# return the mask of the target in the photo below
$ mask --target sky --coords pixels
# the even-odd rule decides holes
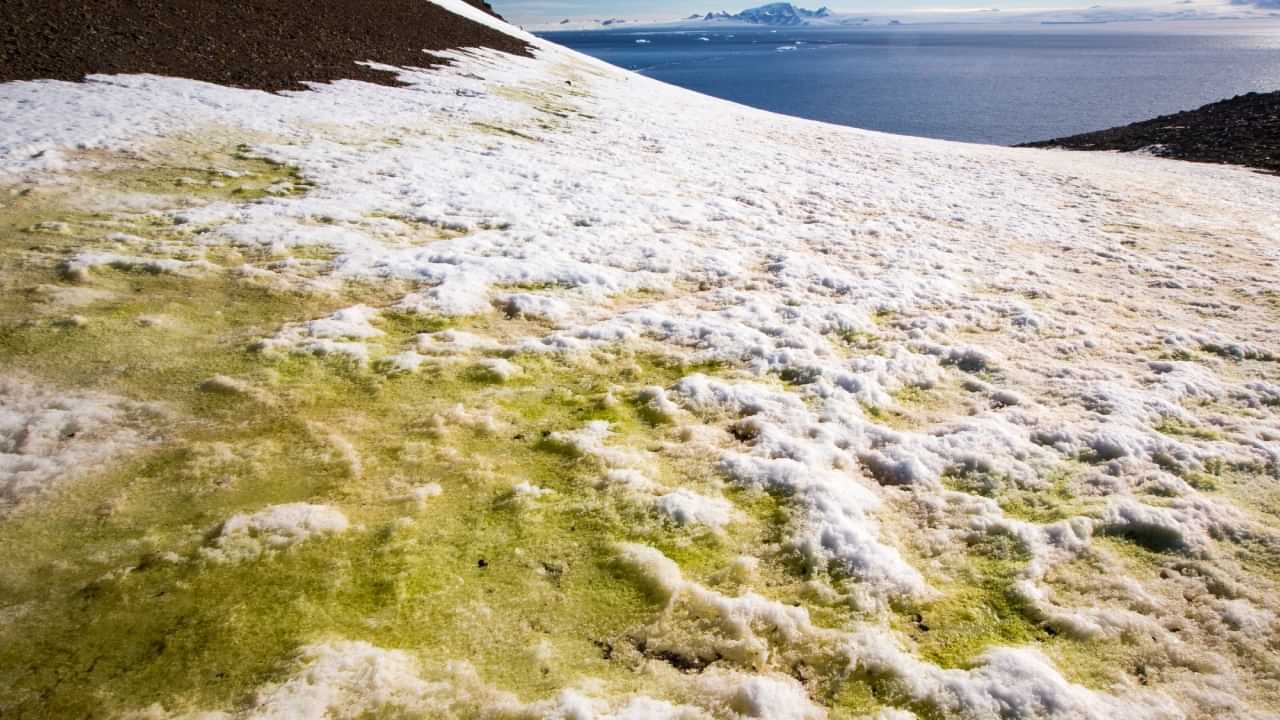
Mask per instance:
[[[605,18],[650,19],[667,20],[686,16],[692,13],[725,10],[735,12],[770,0],[489,0],[498,12],[517,23],[535,23],[562,19]],[[918,10],[955,10],[997,7],[1003,10],[1070,9],[1099,5],[1121,7],[1139,5],[1153,6],[1174,4],[1172,0],[1101,2],[1094,0],[999,0],[985,4],[978,0],[790,0],[797,6],[813,9],[827,4],[833,11],[854,13],[899,12]],[[1257,7],[1280,7],[1280,0],[1259,0]],[[1235,5],[1255,4],[1250,0],[1232,0]]]

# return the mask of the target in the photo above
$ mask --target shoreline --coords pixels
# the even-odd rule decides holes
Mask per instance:
[[[1268,93],[1247,93],[1189,110],[1117,127],[1066,137],[1020,144],[1015,147],[1038,148],[1055,148],[1082,151],[1112,151],[1149,154],[1154,156],[1200,163],[1238,165],[1280,175],[1280,91]]]

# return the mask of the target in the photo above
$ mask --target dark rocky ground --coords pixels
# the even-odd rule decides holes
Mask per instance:
[[[303,81],[329,81],[348,78],[389,85],[397,84],[395,75],[356,64],[363,60],[400,66],[427,67],[442,62],[421,51],[469,47],[484,47],[526,55],[530,49],[523,41],[420,0],[0,0],[0,82],[39,79],[82,80],[86,74],[152,73],[270,91],[305,88]],[[485,0],[468,0],[472,5],[493,13]]]
[[[500,19],[506,20],[502,16],[495,11],[491,4],[483,0],[464,0],[469,4],[482,10]]]
[[[1160,156],[1198,162],[1241,165],[1280,174],[1280,92],[1250,93],[1207,105],[1198,109],[1165,116],[1121,127],[1064,138],[1025,144],[1024,147],[1052,147],[1076,150],[1106,150],[1127,152],[1148,148]]]

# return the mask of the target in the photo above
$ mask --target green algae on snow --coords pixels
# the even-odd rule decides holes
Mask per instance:
[[[573,356],[495,351],[428,358],[416,372],[380,373],[378,361],[415,345],[419,334],[459,328],[504,343],[547,332],[545,321],[502,314],[449,318],[382,310],[374,322],[382,334],[367,341],[373,369],[345,358],[251,352],[255,340],[361,302],[382,309],[412,289],[396,283],[329,283],[325,292],[256,283],[234,271],[240,263],[264,261],[266,252],[198,242],[205,229],[178,224],[164,211],[212,200],[244,202],[305,189],[292,169],[233,155],[151,168],[141,161],[87,174],[82,180],[107,199],[114,193],[148,197],[150,211],[76,210],[66,196],[34,193],[0,214],[4,281],[24,290],[0,300],[0,362],[55,387],[100,390],[163,409],[155,445],[56,491],[0,526],[0,543],[24,550],[0,571],[0,715],[106,717],[157,704],[171,710],[234,708],[284,670],[302,645],[328,639],[361,640],[414,654],[429,675],[450,660],[469,660],[486,682],[527,699],[547,698],[582,677],[596,678],[613,694],[636,692],[672,697],[646,667],[678,659],[645,648],[637,632],[664,610],[612,563],[618,542],[650,545],[677,563],[686,578],[729,593],[750,590],[777,602],[804,607],[818,627],[847,628],[862,619],[840,592],[855,581],[808,568],[786,549],[785,529],[797,519],[785,498],[725,486],[713,451],[680,453],[681,428],[644,395],[692,373],[732,375],[734,369],[611,346]],[[920,616],[901,627],[925,656],[947,667],[964,667],[987,646],[1043,641],[1009,589],[1022,560],[1011,547],[983,547],[941,600],[903,611]],[[727,527],[679,526],[633,495],[602,487],[606,464],[551,440],[597,420],[609,423],[608,447],[642,455],[646,473],[659,485],[726,497],[735,509]],[[353,524],[346,533],[307,540],[251,560],[222,562],[206,551],[227,518],[287,503],[320,503],[340,510]],[[840,716],[907,702],[891,683],[876,677],[826,677],[817,668],[793,668]],[[76,250],[120,248],[147,256],[204,261],[189,272],[156,272],[118,262],[70,277],[66,261]],[[921,412],[939,401],[937,394],[909,388],[893,400]],[[507,379],[476,372],[477,361],[500,357],[521,370]],[[327,248],[288,249],[326,273]],[[759,560],[749,575],[729,571],[743,555]],[[216,169],[233,159],[245,165],[247,176]],[[71,294],[77,302],[50,310],[48,298]],[[647,290],[614,301],[647,300]]]
[[[1048,524],[1083,514],[1087,507],[1083,500],[1075,496],[1072,490],[1072,481],[1080,473],[1080,467],[1075,462],[1067,462],[1050,470],[1036,486],[1025,487],[1000,474],[985,472],[975,468],[959,466],[948,468],[941,476],[942,484],[949,489],[995,500],[1004,514],[1016,519],[1039,524]]]
[[[912,640],[918,655],[944,668],[969,668],[983,651],[996,645],[1021,645],[1044,642],[1051,635],[1030,617],[1025,602],[1015,590],[1015,583],[1028,558],[1015,539],[1006,535],[987,535],[951,569],[951,581],[940,584],[941,596],[935,600],[900,607],[894,618],[895,627]]]
[[[719,368],[613,349],[577,362],[546,356],[513,357],[524,372],[511,382],[496,384],[470,374],[465,363],[433,362],[416,375],[387,377],[342,360],[297,356],[267,357],[247,351],[252,342],[289,323],[317,317],[360,301],[383,306],[402,290],[349,284],[328,295],[258,287],[217,268],[190,276],[105,268],[72,286],[51,257],[32,269],[42,284],[94,289],[92,300],[75,307],[83,322],[75,325],[28,319],[38,298],[11,297],[13,320],[0,330],[0,359],[57,386],[93,388],[167,406],[172,414],[165,444],[122,465],[77,482],[0,528],[0,538],[29,552],[4,570],[4,605],[16,609],[3,629],[4,712],[20,718],[49,712],[94,717],[157,703],[170,708],[229,707],[275,676],[302,643],[333,635],[412,651],[428,663],[466,657],[497,686],[533,697],[549,694],[579,675],[599,676],[624,691],[645,681],[602,649],[630,643],[628,634],[657,610],[606,562],[620,539],[651,543],[682,564],[691,577],[708,577],[741,552],[757,552],[778,511],[753,500],[726,532],[672,527],[647,508],[594,489],[600,467],[549,449],[545,436],[606,419],[619,446],[653,447],[673,431],[640,398],[639,390]],[[235,513],[300,500],[340,506],[358,529],[240,564],[209,563],[198,552],[221,521]],[[504,340],[531,334],[540,324],[514,317],[444,319],[387,312],[377,321],[384,335],[368,342],[375,353],[392,353],[422,333],[458,326]],[[653,471],[667,486],[719,487],[713,461],[676,462],[654,454]],[[512,502],[511,487],[521,481],[554,492],[532,503]],[[406,500],[407,491],[431,481],[444,489],[421,508]],[[458,408],[492,419],[493,425],[437,422]],[[235,379],[246,392],[206,392],[203,382],[219,375]],[[548,662],[512,663],[535,647]]]
[[[285,294],[243,285],[219,275],[193,278],[111,271],[95,274],[91,283],[111,289],[112,298],[80,308],[88,324],[72,330],[42,323],[7,325],[1,346],[6,365],[25,368],[52,383],[110,389],[140,401],[164,401],[177,415],[166,444],[119,468],[75,484],[0,529],[6,544],[29,548],[25,559],[5,568],[5,605],[23,609],[3,630],[4,710],[20,718],[47,711],[92,717],[155,703],[174,708],[228,707],[275,674],[302,642],[335,635],[414,651],[427,661],[468,658],[491,683],[531,696],[547,695],[582,673],[627,686],[642,682],[629,668],[607,661],[599,648],[626,640],[626,632],[656,610],[605,562],[617,540],[650,542],[684,563],[693,577],[726,565],[742,536],[670,527],[646,509],[594,490],[598,467],[547,449],[543,437],[599,419],[610,421],[618,445],[650,447],[671,429],[653,424],[640,402],[600,403],[606,392],[633,399],[642,387],[669,384],[693,368],[678,362],[619,351],[579,363],[538,356],[514,358],[525,370],[513,383],[495,384],[474,378],[464,364],[436,363],[415,375],[389,378],[342,361],[298,356],[274,359],[247,352],[248,343],[289,321],[311,318],[356,299]],[[316,500],[342,508],[360,527],[340,537],[318,540],[248,563],[225,565],[200,560],[198,550],[223,518],[270,504]],[[386,350],[452,323],[443,319],[388,316],[382,322]],[[659,477],[672,485],[717,485],[714,465],[657,460]],[[491,417],[497,428],[431,422],[460,406]],[[204,392],[200,382],[215,374],[244,379],[252,394]],[[555,492],[530,504],[511,502],[510,487],[521,480]],[[407,490],[427,482],[439,483],[445,492],[419,509],[405,499]],[[547,642],[553,664],[511,663]],[[176,322],[156,327],[134,322],[140,315],[165,315]],[[357,464],[330,440],[336,434],[357,455]]]

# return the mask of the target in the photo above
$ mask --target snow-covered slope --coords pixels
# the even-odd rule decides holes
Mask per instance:
[[[1280,186],[1274,177],[1150,158],[1007,149],[890,136],[776,116],[672,88],[539,41],[535,59],[459,50],[448,68],[400,71],[403,89],[344,81],[277,95],[146,75],[0,85],[4,299],[0,367],[25,389],[0,395],[0,488],[20,487],[0,536],[12,554],[0,578],[0,714],[281,718],[362,716],[622,718],[1016,717],[1083,718],[1265,717],[1278,709],[1280,359]]]

